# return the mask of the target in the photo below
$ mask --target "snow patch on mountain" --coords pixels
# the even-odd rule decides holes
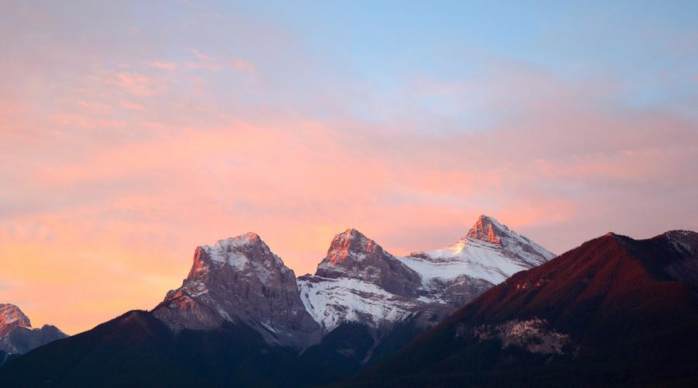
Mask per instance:
[[[374,284],[358,279],[341,277],[334,278],[311,277],[307,276],[299,278],[299,287],[302,302],[309,313],[326,331],[330,331],[343,322],[361,322],[378,327],[381,323],[399,321],[410,315],[415,303],[403,297],[393,294]]]
[[[695,253],[696,249],[697,242],[696,233],[691,231],[683,230],[673,230],[675,231],[670,231],[663,234],[664,238],[671,242],[674,247],[679,250],[691,254]]]
[[[403,263],[420,274],[425,288],[430,288],[435,279],[448,281],[463,275],[478,279],[497,285],[515,273],[541,264],[556,256],[524,236],[517,233],[490,217],[482,215],[465,236],[453,245],[446,248],[417,253],[401,258]]]
[[[268,281],[272,271],[279,269],[286,272],[291,271],[283,263],[281,259],[270,251],[267,245],[263,243],[260,237],[254,233],[247,233],[236,237],[220,240],[213,245],[204,245],[200,247],[214,263],[221,265],[226,265],[246,274],[256,276],[263,282]],[[263,255],[256,255],[252,260],[247,256],[251,247],[257,247],[263,251]]]
[[[424,287],[431,288],[434,279],[452,280],[461,275],[466,274],[472,277],[485,280],[493,284],[501,283],[512,274],[528,268],[502,255],[495,245],[475,240],[467,240],[459,242],[451,247],[432,251],[419,255],[405,257],[401,258],[406,265],[421,275]]]

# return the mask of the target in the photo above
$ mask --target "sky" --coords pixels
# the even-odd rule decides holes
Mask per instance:
[[[151,309],[187,275],[195,247],[250,231],[257,232],[297,275],[314,272],[334,235],[352,226],[396,254],[445,246],[463,236],[479,214],[488,214],[558,254],[610,231],[644,239],[671,229],[698,229],[698,4],[694,1],[343,2],[79,1],[0,1],[0,301],[18,304],[37,326],[51,322],[72,335],[131,309]]]

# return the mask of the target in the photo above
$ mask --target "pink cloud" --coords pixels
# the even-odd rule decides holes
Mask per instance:
[[[177,69],[177,64],[173,62],[161,61],[154,61],[149,63],[150,67],[160,70],[171,71],[173,71]]]
[[[195,59],[194,61],[191,61],[186,64],[186,67],[192,69],[204,70],[213,71],[217,71],[225,67],[219,61],[204,53],[196,49],[195,48],[192,52]]]
[[[146,97],[155,95],[159,90],[159,86],[153,78],[143,74],[126,72],[118,72],[111,75],[107,80],[107,84],[113,85],[127,93],[139,97]]]
[[[145,107],[141,104],[125,100],[120,102],[120,106],[125,109],[129,110],[138,111],[144,111]]]
[[[252,74],[256,73],[257,70],[255,65],[250,62],[240,58],[237,58],[230,61],[230,66],[235,70],[243,73]]]

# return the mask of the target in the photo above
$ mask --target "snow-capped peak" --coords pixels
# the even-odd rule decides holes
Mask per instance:
[[[374,241],[370,239],[355,229],[348,229],[333,238],[326,257],[318,265],[316,275],[328,278],[337,278],[342,277],[358,279],[379,285],[391,291],[399,294],[408,293],[415,293],[410,284],[419,283],[419,276],[408,268]]]
[[[315,275],[305,276],[299,279],[301,298],[307,310],[326,331],[330,331],[343,321],[362,321],[373,326],[378,326],[387,321],[395,321],[406,317],[415,305],[414,299],[418,297],[417,293],[421,283],[420,276],[375,242],[355,229],[348,229],[333,238],[326,257],[319,263]]]
[[[516,272],[537,266],[553,258],[555,255],[526,237],[519,234],[495,219],[485,215],[481,215],[466,235],[453,245],[444,248],[426,252],[418,252],[404,258],[403,262],[421,275],[424,283],[428,285],[435,280],[441,281],[455,279],[459,276],[466,275],[475,279],[481,279],[492,284],[498,284]]]
[[[208,258],[213,262],[220,264],[225,264],[239,270],[243,270],[252,261],[258,261],[262,259],[269,261],[265,266],[284,267],[283,263],[280,258],[272,253],[270,249],[264,241],[255,233],[250,232],[237,236],[217,241],[215,244],[199,246],[195,254],[195,258],[194,269],[201,270],[204,264],[202,260],[204,256]]]
[[[259,245],[266,246],[266,245],[257,234],[250,232],[241,235],[220,240],[214,244],[200,246],[204,251],[209,254],[212,260],[219,261],[224,261],[226,254],[233,251],[237,251],[244,247]]]
[[[520,264],[527,267],[536,266],[554,257],[555,255],[541,246],[524,236],[511,229],[506,225],[489,216],[481,215],[465,236],[449,249],[455,253],[459,253],[465,249],[468,245],[477,245],[481,243],[490,244],[499,248],[504,255],[514,259]]]
[[[32,328],[30,320],[21,310],[18,306],[9,303],[5,304],[0,304],[0,337],[16,327]]]

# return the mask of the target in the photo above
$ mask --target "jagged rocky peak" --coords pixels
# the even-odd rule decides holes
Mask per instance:
[[[5,303],[0,305],[0,336],[4,335],[14,328],[18,327],[31,328],[31,323],[29,318],[23,313],[19,307],[13,304]]]
[[[471,286],[479,284],[472,279],[478,279],[491,285],[500,283],[516,272],[538,266],[556,256],[541,246],[524,236],[519,234],[495,219],[485,215],[481,215],[466,235],[454,244],[444,248],[423,252],[416,252],[403,259],[403,263],[420,273],[425,284],[431,289],[438,289],[443,282],[453,283],[465,279],[465,284]],[[483,286],[478,286],[461,299],[447,298],[463,304],[470,296],[482,291]]]
[[[32,328],[30,320],[21,310],[19,307],[13,304],[5,303],[7,304],[0,304],[0,352],[4,352],[8,354],[23,354],[33,349],[58,339],[66,337],[66,335],[57,328],[50,325],[45,325],[40,328]],[[0,360],[1,365],[3,360]]]
[[[466,240],[469,239],[481,241],[500,246],[506,245],[507,240],[516,240],[531,244],[531,240],[513,230],[493,217],[481,214],[473,225],[468,231],[466,235],[462,240]]]
[[[485,215],[480,215],[475,223],[468,232],[466,237],[499,245],[501,245],[502,242],[501,235],[509,235],[512,233],[510,229],[493,218]]]
[[[164,301],[154,309],[154,314],[176,331],[183,329],[205,330],[219,328],[226,322],[246,325],[256,330],[270,343],[302,347],[313,341],[319,327],[305,309],[300,299],[295,275],[256,233],[247,233],[239,236],[221,240],[211,245],[202,245],[196,249],[191,270],[181,287],[168,293]]]
[[[211,265],[217,268],[223,266],[231,267],[236,270],[243,271],[249,274],[255,274],[264,276],[269,275],[269,270],[280,271],[290,277],[294,274],[257,234],[249,232],[238,236],[220,240],[214,244],[197,247],[194,257],[194,262],[189,277],[190,279],[200,273],[204,273],[210,270]]]
[[[516,232],[494,218],[486,215],[481,215],[465,236],[453,247],[457,250],[462,249],[469,245],[483,243],[490,244],[500,249],[502,254],[517,260],[521,264],[528,267],[540,265],[556,256],[554,254],[528,238]]]
[[[334,237],[332,241],[326,257],[320,263],[317,268],[316,276],[328,278],[347,278],[356,279],[377,285],[390,292],[400,295],[413,295],[420,282],[419,275],[405,265],[375,242],[355,229],[348,229]]]
[[[328,250],[327,257],[328,261],[335,265],[340,265],[349,259],[355,259],[360,261],[364,259],[369,255],[384,255],[383,248],[374,241],[368,238],[356,229],[350,228],[334,237]]]
[[[374,327],[390,322],[397,321],[410,314],[414,299],[418,297],[421,280],[418,274],[384,249],[374,241],[355,229],[351,228],[336,235],[332,240],[326,255],[318,265],[315,275],[307,275],[299,278],[301,298],[306,308],[325,331],[330,331],[344,322],[359,322]]]

